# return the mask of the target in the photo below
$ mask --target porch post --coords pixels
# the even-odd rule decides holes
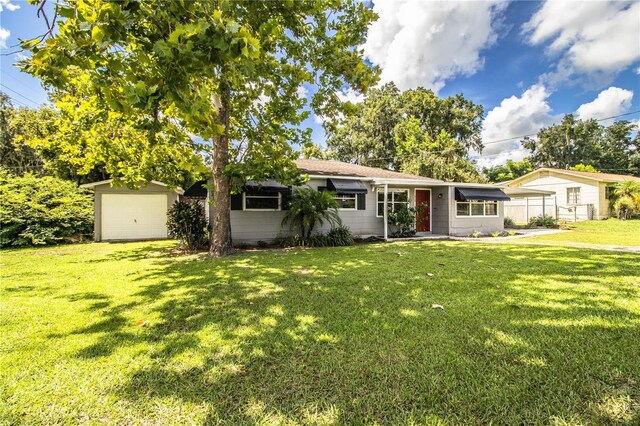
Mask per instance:
[[[542,213],[543,217],[546,216],[546,208],[545,201],[546,197],[544,194],[542,197]]]
[[[383,216],[384,236],[384,240],[387,241],[388,239],[388,224],[387,219],[388,221],[388,184],[385,183],[384,188],[384,204],[383,202],[384,207]]]

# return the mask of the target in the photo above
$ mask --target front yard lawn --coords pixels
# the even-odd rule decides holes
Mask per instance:
[[[592,244],[624,246],[640,246],[640,219],[626,220],[622,221],[617,219],[612,218],[605,220],[594,220],[567,224],[566,227],[571,231],[563,233],[537,236],[525,239],[526,241],[549,242],[562,242]]]
[[[248,252],[221,260],[176,253],[173,242],[80,245],[2,252],[0,277],[0,424],[444,424],[636,424],[640,423],[640,261],[636,254],[555,247],[427,241],[306,250]]]

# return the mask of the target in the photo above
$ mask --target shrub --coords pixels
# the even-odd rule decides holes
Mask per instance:
[[[354,244],[354,239],[348,227],[342,226],[338,226],[331,229],[326,235],[328,246],[348,246]]]
[[[298,229],[302,245],[304,245],[311,237],[314,229],[317,224],[322,225],[325,221],[332,225],[341,224],[340,218],[338,214],[338,203],[333,192],[318,191],[309,187],[294,189],[294,193],[282,222],[283,226],[289,223],[290,229]]]
[[[293,235],[285,236],[278,236],[274,241],[275,244],[282,247],[294,247],[303,245],[302,242],[302,238],[297,233]]]
[[[249,248],[249,244],[245,242],[241,242],[236,245],[237,248],[240,249],[245,250]]]
[[[410,237],[416,234],[415,226],[416,214],[426,208],[425,204],[415,207],[409,207],[405,204],[397,204],[392,212],[391,206],[389,206],[388,217],[387,221],[389,225],[393,225],[396,229],[391,233],[392,237]]]
[[[93,231],[93,206],[92,195],[89,191],[79,188],[75,183],[48,176],[42,177],[26,174],[20,177],[13,176],[0,169],[0,247],[12,246],[16,247],[65,243],[84,239],[91,236]]]
[[[635,215],[640,213],[640,182],[634,181],[624,181],[616,184],[612,193],[611,204],[612,209],[616,212],[617,217],[622,220],[630,218]]]
[[[201,202],[194,200],[189,201],[179,201],[173,204],[168,212],[168,219],[167,223],[169,236],[178,239],[184,247],[189,250],[195,250],[206,247],[208,243],[209,227],[206,219],[204,206]]]
[[[349,229],[343,226],[338,226],[333,228],[325,234],[323,233],[317,233],[310,235],[304,242],[299,234],[278,238],[276,242],[279,245],[283,247],[307,246],[312,247],[328,247],[347,246],[353,244],[354,240]]]
[[[505,217],[504,220],[504,226],[507,227],[512,227],[516,226],[516,225],[515,221],[511,218],[509,217]]]
[[[479,231],[474,229],[468,236],[470,238],[480,238],[482,235],[483,234]]]
[[[548,215],[541,215],[530,218],[527,226],[531,228],[534,227],[558,228],[558,220]]]
[[[265,248],[269,245],[268,244],[266,241],[260,240],[258,241],[257,242],[257,246],[260,248]]]

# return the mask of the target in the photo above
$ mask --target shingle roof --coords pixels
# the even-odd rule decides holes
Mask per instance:
[[[439,180],[421,176],[406,174],[384,169],[364,166],[332,160],[318,160],[300,159],[295,161],[298,168],[304,173],[311,175],[356,177],[367,178],[397,179],[416,180],[422,180],[436,182],[443,182]]]
[[[631,180],[640,181],[640,177],[625,175],[605,173],[597,173],[571,170],[551,168],[543,168],[542,170],[547,170],[565,174],[573,175],[587,178],[594,179],[606,182],[621,182]]]

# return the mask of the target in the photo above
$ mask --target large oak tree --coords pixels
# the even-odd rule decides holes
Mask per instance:
[[[469,156],[470,149],[482,151],[481,132],[483,108],[460,95],[440,98],[431,90],[419,88],[401,92],[392,82],[370,91],[362,102],[354,106],[355,112],[338,121],[326,121],[325,125],[328,135],[328,147],[332,150],[332,154],[341,160],[374,167],[392,168],[399,171],[447,180],[474,181],[482,179]]]
[[[376,70],[366,65],[356,47],[364,41],[369,24],[376,15],[362,3],[351,0],[311,1],[253,1],[67,0],[56,3],[58,29],[43,40],[27,41],[22,45],[32,51],[32,57],[23,68],[59,91],[72,92],[78,81],[78,71],[86,79],[97,101],[94,108],[125,115],[135,127],[146,130],[151,144],[160,139],[170,144],[171,135],[166,133],[167,123],[211,143],[214,211],[214,225],[211,254],[219,257],[231,252],[230,211],[230,194],[234,187],[247,180],[262,180],[268,177],[291,183],[299,177],[293,161],[296,156],[290,145],[309,142],[309,131],[297,127],[308,115],[299,89],[305,84],[318,86],[310,105],[319,115],[334,116],[342,110],[336,91],[349,85],[363,92],[377,80]]]
[[[577,119],[570,114],[564,117],[561,123],[543,129],[539,131],[536,138],[525,138],[521,144],[532,152],[530,159],[535,167],[550,167],[568,169],[579,164],[591,166],[600,171],[605,172],[640,176],[640,136],[637,125],[631,122],[622,120],[614,123],[606,127],[594,119],[586,120]]]

